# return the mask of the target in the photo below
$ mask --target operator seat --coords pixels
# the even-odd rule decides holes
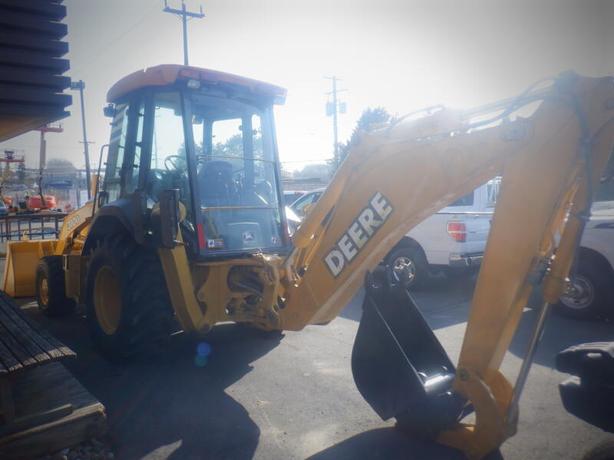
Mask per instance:
[[[228,206],[234,204],[234,199],[236,196],[236,186],[232,176],[233,168],[230,162],[218,160],[214,160],[205,163],[198,172],[198,178],[201,202],[205,206]]]

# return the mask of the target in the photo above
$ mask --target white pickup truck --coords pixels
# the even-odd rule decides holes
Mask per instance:
[[[571,274],[566,293],[561,298],[557,307],[557,311],[568,316],[584,319],[590,319],[598,317],[614,319],[614,201],[600,201],[593,204],[590,220],[586,224],[582,237],[577,258]]]
[[[386,256],[385,263],[390,265],[397,280],[408,286],[418,287],[423,286],[434,272],[469,269],[479,267],[483,256],[501,179],[495,178],[437,213],[429,217],[411,230]],[[324,189],[318,189],[305,194],[290,205],[291,210],[297,215],[297,219],[302,219],[323,193]]]
[[[425,285],[432,273],[474,268],[479,266],[483,256],[501,179],[493,179],[425,220],[411,230],[390,252],[384,261],[391,266],[395,277],[407,286],[419,287]]]

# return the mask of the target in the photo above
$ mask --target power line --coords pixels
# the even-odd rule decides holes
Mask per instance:
[[[341,80],[334,76],[331,77],[323,77],[326,79],[332,80],[332,91],[326,94],[332,95],[332,102],[328,102],[326,107],[327,117],[332,115],[333,119],[334,151],[334,157],[335,167],[338,168],[340,159],[339,156],[338,127],[338,113],[345,113],[346,109],[345,103],[338,101],[338,93],[345,90],[337,90],[337,82]]]
[[[74,75],[80,72],[85,73],[89,70],[80,70],[93,61],[99,59],[101,55],[109,50],[111,46],[126,36],[147,19],[158,7],[154,5],[145,11],[141,17],[122,32],[100,46],[95,50],[87,54],[91,57],[83,61],[77,66],[72,68],[70,73]]]
[[[200,12],[193,12],[187,11],[186,6],[184,1],[182,0],[181,5],[181,9],[175,9],[168,6],[167,0],[164,0],[165,7],[163,10],[163,12],[174,14],[180,16],[182,21],[183,37],[184,65],[189,65],[188,60],[188,49],[187,26],[187,21],[188,17],[193,18],[201,19],[205,16],[200,5]]]

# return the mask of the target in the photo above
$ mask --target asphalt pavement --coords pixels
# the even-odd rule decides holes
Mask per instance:
[[[205,366],[196,359],[196,343],[179,334],[173,336],[168,353],[144,357],[129,364],[119,365],[106,361],[92,349],[83,317],[77,315],[61,319],[48,319],[39,313],[34,303],[25,302],[22,308],[78,353],[78,359],[65,364],[88,390],[103,402],[107,409],[110,439],[118,459],[315,459],[319,460],[366,459],[462,459],[460,452],[429,442],[413,439],[395,429],[393,421],[383,422],[362,398],[354,384],[350,364],[352,346],[360,318],[362,297],[360,292],[338,318],[326,326],[311,326],[300,332],[285,332],[283,337],[268,335],[232,324],[218,326],[205,338],[213,350]],[[552,315],[549,320],[522,398],[518,434],[502,446],[501,453],[504,459],[581,459],[584,453],[599,442],[614,437],[566,413],[560,402],[557,385],[566,376],[553,369],[555,353],[570,345],[589,341],[614,340],[614,328],[611,324],[576,321]],[[453,360],[457,360],[475,280],[462,277],[438,280],[429,289],[414,293],[422,312]],[[518,370],[536,311],[527,309],[502,368],[512,380]]]

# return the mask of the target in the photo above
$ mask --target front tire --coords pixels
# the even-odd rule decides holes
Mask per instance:
[[[62,256],[46,256],[41,259],[37,267],[36,274],[36,297],[39,309],[48,316],[53,317],[58,317],[70,314],[75,309],[75,301],[66,296],[65,287],[65,274],[62,262]]]
[[[154,345],[166,341],[169,337],[172,318],[172,312],[163,272],[159,259],[155,251],[136,244],[132,238],[126,235],[120,234],[107,238],[91,253],[86,282],[86,313],[89,330],[94,343],[104,354],[111,358],[126,358],[137,354]]]
[[[420,288],[425,286],[429,280],[428,263],[421,249],[414,247],[401,247],[393,250],[387,257],[385,261],[392,271],[392,275],[397,279],[395,280],[407,288]]]
[[[579,319],[592,319],[608,313],[608,309],[614,298],[614,281],[611,268],[600,258],[590,253],[582,251],[579,256],[575,273],[570,276],[569,286],[567,290],[561,297],[556,307],[557,311],[563,315]]]

